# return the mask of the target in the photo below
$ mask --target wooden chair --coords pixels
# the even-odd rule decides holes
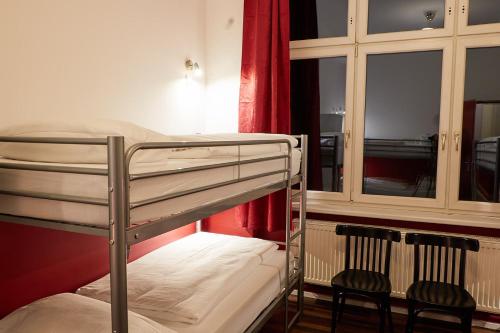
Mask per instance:
[[[405,240],[407,244],[414,245],[414,282],[408,289],[406,295],[408,302],[408,317],[406,329],[407,333],[413,332],[415,320],[421,311],[433,311],[442,312],[457,316],[461,319],[462,332],[471,333],[472,316],[477,304],[472,296],[466,291],[464,287],[466,264],[466,251],[479,251],[479,242],[474,239],[413,233],[408,233]],[[421,258],[421,253],[420,246],[423,246],[423,262]],[[457,273],[457,253],[460,256]],[[423,271],[420,277],[421,266]],[[458,284],[455,283],[458,277]]]
[[[390,332],[393,332],[390,301],[391,285],[389,278],[391,250],[392,241],[399,242],[401,238],[400,232],[385,229],[343,225],[337,225],[335,234],[346,236],[345,259],[345,269],[333,277],[331,282],[333,295],[331,333],[335,333],[337,320],[337,310],[340,300],[339,322],[341,319],[347,295],[357,295],[372,299],[377,305],[380,317],[379,332],[385,332],[385,317],[388,316]],[[351,245],[354,245],[354,254],[351,258]]]

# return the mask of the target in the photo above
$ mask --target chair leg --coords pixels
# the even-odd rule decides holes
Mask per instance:
[[[343,293],[340,297],[340,305],[338,319],[338,320],[336,321],[341,322],[345,307],[346,297],[345,293]]]
[[[337,317],[337,311],[339,299],[339,293],[334,287],[333,292],[332,306],[331,323],[331,333],[335,333],[336,329]]]
[[[414,324],[415,316],[415,306],[414,302],[410,301],[408,301],[408,314],[406,328],[406,333],[413,333]]]
[[[394,332],[392,317],[392,312],[390,300],[390,297],[387,297],[386,302],[387,302],[386,305],[387,314],[389,327],[389,332],[392,333]]]
[[[386,305],[384,300],[382,299],[379,306],[379,333],[385,333],[385,325],[386,309]]]
[[[462,332],[465,333],[471,333],[472,328],[472,312],[466,312],[462,314],[461,319],[461,324]]]

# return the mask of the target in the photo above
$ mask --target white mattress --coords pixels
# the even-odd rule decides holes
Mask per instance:
[[[164,320],[181,322],[191,324],[197,324],[209,314],[211,309],[224,299],[225,293],[229,293],[241,286],[241,281],[250,275],[263,261],[263,257],[267,261],[271,261],[270,257],[275,257],[268,252],[276,252],[276,246],[273,242],[252,238],[248,238],[207,233],[196,233],[161,248],[133,262],[128,265],[128,303],[130,309],[154,320]],[[110,302],[109,275],[77,290],[79,294],[105,301]],[[279,283],[279,270],[278,265],[265,265],[276,271],[277,279]]]
[[[244,177],[285,169],[287,159],[279,159],[242,165],[239,173],[238,167],[233,166],[139,180],[131,182],[130,195],[131,203],[149,198],[237,179]],[[26,191],[107,199],[108,180],[106,176],[100,176],[6,169],[0,169],[0,189],[7,191]],[[108,207],[59,201],[4,195],[0,195],[0,213],[93,225],[108,225]],[[201,205],[220,200],[246,191],[275,183],[284,179],[285,173],[237,183],[201,192],[138,208],[131,211],[131,223],[136,224],[185,211]],[[137,163],[132,166],[131,174],[173,169],[233,161],[235,157],[225,157],[200,159],[169,159],[165,162]],[[301,156],[299,149],[293,149],[292,154],[292,175],[299,173]],[[0,158],[1,163],[21,163],[43,165],[63,165],[50,163],[22,162]],[[273,156],[282,153],[268,153],[241,158],[255,158]],[[103,164],[87,165],[71,164],[75,166],[105,168]]]
[[[0,321],[0,333],[66,333],[70,332],[75,333],[109,333],[111,330],[111,311],[109,304],[82,296],[74,294],[65,293],[52,296],[34,302],[15,311]],[[129,332],[134,333],[175,333],[175,332],[145,317],[129,311]]]
[[[212,310],[202,321],[195,325],[184,324],[179,322],[157,321],[169,328],[181,333],[211,333],[244,332],[258,316],[279,294],[281,289],[278,274],[278,269],[271,266],[260,265],[252,271],[252,272],[245,280],[241,281],[241,287],[235,289],[231,292],[216,306]]]
[[[129,265],[129,308],[150,318],[178,332],[197,333],[210,333],[243,332],[257,317],[279,294],[284,285],[286,252],[277,250],[276,245],[271,242],[255,239],[201,232],[189,236],[167,245],[144,256]],[[198,303],[211,310],[194,324],[185,323],[183,318],[172,317],[172,308],[164,312],[157,311],[167,305],[158,301],[158,294],[151,291],[160,290],[171,291],[163,288],[172,282],[163,281],[170,276],[173,280],[180,277],[187,282],[178,284],[181,290],[191,283],[187,281],[203,273],[208,268],[214,265],[216,273],[220,271],[221,262],[226,262],[223,266],[230,271],[230,262],[244,262],[244,257],[250,255],[259,261],[242,268],[234,286],[230,283],[219,283],[210,287],[212,279],[202,279],[206,287],[198,288],[201,294],[193,298],[196,307]],[[106,277],[81,288],[77,291],[83,295],[109,301],[109,282]],[[203,296],[207,287],[217,292],[217,297],[212,297],[209,303]],[[158,303],[155,311],[151,311],[142,305],[152,302]],[[171,270],[174,275],[158,273],[165,268]],[[220,293],[221,285],[225,287],[226,295]],[[178,304],[186,305],[185,300]],[[152,286],[150,281],[157,281]],[[216,302],[213,298],[219,298]],[[132,306],[131,301],[137,308]]]

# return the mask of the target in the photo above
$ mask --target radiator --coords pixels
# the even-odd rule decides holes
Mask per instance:
[[[305,268],[305,279],[307,283],[326,286],[330,286],[331,278],[344,268],[345,238],[337,236],[335,232],[336,223],[308,220],[307,225]],[[466,288],[477,301],[477,310],[500,314],[500,239],[484,237],[473,237],[480,241],[480,253],[467,252]],[[404,235],[413,230],[401,229],[402,237],[402,243],[393,243],[391,258],[391,272],[390,276],[393,289],[392,296],[404,299],[406,290],[413,280],[413,247],[404,244]]]

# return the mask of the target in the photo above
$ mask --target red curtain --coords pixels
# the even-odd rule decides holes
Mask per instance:
[[[239,112],[239,131],[243,133],[275,133],[290,134],[290,68],[289,45],[290,35],[289,12],[289,0],[245,0],[244,9],[243,36],[243,47]],[[265,229],[270,232],[284,229],[286,196],[284,190],[237,208],[236,219],[254,235]]]

